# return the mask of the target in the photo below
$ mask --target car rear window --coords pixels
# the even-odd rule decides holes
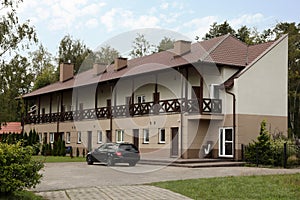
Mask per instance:
[[[121,149],[127,151],[138,151],[138,150],[134,145],[128,144],[122,144],[118,147]]]

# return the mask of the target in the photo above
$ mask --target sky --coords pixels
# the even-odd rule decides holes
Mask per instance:
[[[299,10],[300,4],[300,0],[259,0],[243,1],[239,0],[217,1],[183,0],[153,0],[149,1],[137,0],[25,0],[20,5],[17,12],[21,20],[30,20],[30,24],[35,27],[39,41],[45,47],[56,57],[57,55],[59,43],[63,37],[69,34],[75,39],[83,41],[90,49],[94,50],[105,44],[111,45],[122,53],[127,51],[127,48],[119,49],[112,43],[121,43],[123,41],[131,44],[137,33],[142,33],[150,43],[157,45],[161,38],[165,36],[177,39],[185,39],[194,41],[196,35],[202,38],[214,22],[223,23],[226,19],[233,28],[237,29],[243,25],[250,27],[255,27],[259,31],[274,27],[279,22],[293,22],[300,23],[300,15]],[[155,37],[156,33],[160,35]]]

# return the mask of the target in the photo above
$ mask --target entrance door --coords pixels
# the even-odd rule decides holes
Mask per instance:
[[[172,138],[171,145],[171,156],[178,156],[178,127],[174,127],[176,128],[171,128],[171,140]]]
[[[87,149],[88,147],[88,152],[92,151],[92,131],[88,131],[88,144]]]
[[[139,148],[139,129],[133,129],[133,142],[136,147]]]
[[[112,142],[112,135],[110,130],[106,130],[106,141],[107,143]]]
[[[233,135],[233,128],[220,128],[219,131],[219,156],[222,157],[226,157],[233,158],[234,149],[233,148],[233,144],[234,140]]]

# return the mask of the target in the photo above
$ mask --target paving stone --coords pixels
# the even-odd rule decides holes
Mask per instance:
[[[44,199],[51,200],[69,200],[68,196],[67,196],[65,191],[49,191],[45,192],[39,192],[35,194],[42,196]]]

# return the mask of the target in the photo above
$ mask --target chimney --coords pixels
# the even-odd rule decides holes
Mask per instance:
[[[115,67],[114,70],[117,71],[118,71],[126,67],[127,67],[127,58],[117,57],[119,58],[116,58],[114,63]]]
[[[107,65],[103,63],[94,63],[93,65],[94,75],[98,75],[103,73],[106,72],[106,67]]]
[[[190,52],[191,50],[191,41],[179,40],[175,42],[174,45],[174,52],[178,55],[182,55]]]
[[[74,74],[74,64],[68,63],[61,63],[60,66],[60,82],[64,82],[73,78]]]

